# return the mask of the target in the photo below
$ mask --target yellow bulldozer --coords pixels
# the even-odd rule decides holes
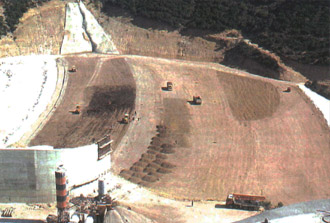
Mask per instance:
[[[121,122],[124,124],[128,124],[129,122],[129,114],[126,113],[124,117],[123,117]]]
[[[78,105],[77,105],[75,110],[73,110],[69,111],[73,114],[80,114],[81,111],[81,107]]]
[[[68,71],[72,73],[77,71],[76,66],[74,65],[69,69],[70,70]]]

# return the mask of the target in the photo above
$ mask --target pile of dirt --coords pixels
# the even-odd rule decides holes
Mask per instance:
[[[163,174],[171,173],[171,169],[175,168],[177,166],[165,160],[169,157],[163,153],[170,154],[175,153],[175,146],[169,142],[169,138],[161,138],[157,136],[153,136],[150,143],[151,144],[146,152],[142,154],[140,159],[131,166],[129,170],[122,170],[119,175],[128,180],[134,183],[139,184],[143,186],[149,186],[153,183],[157,181],[161,178]],[[157,134],[162,133],[170,136],[169,129],[162,125],[157,125]]]

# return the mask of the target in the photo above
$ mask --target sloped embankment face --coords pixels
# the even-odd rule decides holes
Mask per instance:
[[[152,137],[147,151],[141,155],[140,159],[136,162],[128,169],[122,169],[119,175],[134,183],[138,183],[145,186],[152,186],[152,184],[171,172],[175,171],[176,165],[168,160],[173,156],[175,156],[177,151],[182,147],[188,148],[188,137],[190,130],[190,125],[189,121],[190,117],[189,110],[187,106],[186,100],[177,98],[164,98],[163,103],[165,111],[162,115],[160,123],[162,124],[156,126],[156,134]]]
[[[263,194],[274,203],[281,201],[286,204],[307,200],[330,197],[324,181],[330,179],[327,162],[330,162],[329,145],[329,130],[320,112],[303,95],[299,88],[287,83],[251,76],[237,76],[206,65],[160,60],[152,58],[128,58],[137,86],[137,116],[142,118],[132,124],[132,128],[112,156],[115,170],[118,174],[123,169],[122,176],[136,183],[150,187],[161,194],[171,197],[185,199],[207,199],[224,200],[229,193]],[[194,105],[189,103],[193,95],[201,95],[202,105]],[[174,83],[173,91],[162,90],[168,80]],[[290,92],[284,92],[288,87],[292,87]],[[175,131],[181,128],[181,132]]]
[[[271,83],[260,80],[244,77],[232,75],[224,75],[220,73],[218,75],[219,80],[223,86],[229,105],[233,115],[237,120],[241,121],[245,121],[262,119],[267,117],[271,117],[277,109],[280,103],[280,95],[276,87]]]
[[[90,144],[102,138],[106,135],[111,133],[111,137],[114,141],[113,148],[120,140],[129,126],[120,124],[120,120],[123,118],[125,113],[130,113],[134,112],[135,100],[135,82],[127,64],[124,59],[110,59],[94,57],[89,58],[72,56],[66,57],[69,67],[76,65],[77,71],[73,73],[69,73],[69,77],[66,91],[61,103],[45,126],[31,142],[30,145],[50,145],[59,148],[76,147]],[[80,114],[75,113],[76,106],[80,106]]]

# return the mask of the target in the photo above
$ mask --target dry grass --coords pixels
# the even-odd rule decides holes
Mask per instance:
[[[29,9],[23,16],[14,34],[15,40],[6,38],[0,40],[0,57],[4,57],[35,54],[59,54],[63,37],[65,14],[65,2],[56,0],[44,3],[42,7]]]

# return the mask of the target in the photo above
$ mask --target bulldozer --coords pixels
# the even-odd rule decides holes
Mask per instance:
[[[73,73],[71,72],[76,72],[77,70],[75,65],[73,65],[69,70],[69,72]]]
[[[202,104],[202,100],[200,96],[193,96],[193,101],[191,102],[195,105],[201,105]]]
[[[129,114],[126,113],[124,117],[123,117],[121,122],[124,124],[128,124],[129,122]]]
[[[80,114],[81,111],[81,107],[78,105],[77,105],[75,110],[73,110],[69,111],[73,114]]]

